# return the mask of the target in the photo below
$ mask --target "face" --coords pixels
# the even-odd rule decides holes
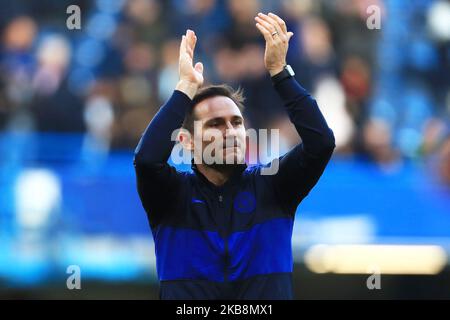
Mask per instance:
[[[201,151],[203,164],[212,165],[204,158],[211,155],[214,159],[221,159],[222,164],[229,164],[244,163],[246,144],[246,135],[243,117],[239,108],[230,98],[223,96],[216,96],[204,100],[195,106],[194,113],[196,121],[194,124],[194,139],[191,143],[191,147],[194,151],[194,158],[196,151]],[[212,166],[217,164],[215,160]],[[198,129],[201,128],[201,133]]]

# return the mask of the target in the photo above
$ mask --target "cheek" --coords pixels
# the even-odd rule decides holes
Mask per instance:
[[[237,136],[239,140],[243,143],[244,146],[247,139],[246,131],[245,128],[243,128],[238,131],[238,135]]]

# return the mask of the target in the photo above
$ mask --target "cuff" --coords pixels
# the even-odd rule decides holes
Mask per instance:
[[[277,83],[274,87],[282,99],[283,101],[287,101],[301,97],[305,97],[310,95],[307,90],[300,85],[295,78],[296,77],[292,77],[284,79],[280,82]]]

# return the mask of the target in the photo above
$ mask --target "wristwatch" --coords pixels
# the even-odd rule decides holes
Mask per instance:
[[[271,77],[272,81],[274,85],[289,77],[293,77],[295,74],[291,66],[289,65],[285,65],[284,69],[282,71],[275,75]]]

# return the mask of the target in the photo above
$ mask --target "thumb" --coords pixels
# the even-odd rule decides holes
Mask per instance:
[[[197,62],[195,65],[195,67],[194,67],[196,71],[202,74],[203,74],[203,64],[201,62]]]
[[[289,32],[287,33],[288,37],[288,42],[290,39],[294,34],[293,32]]]

